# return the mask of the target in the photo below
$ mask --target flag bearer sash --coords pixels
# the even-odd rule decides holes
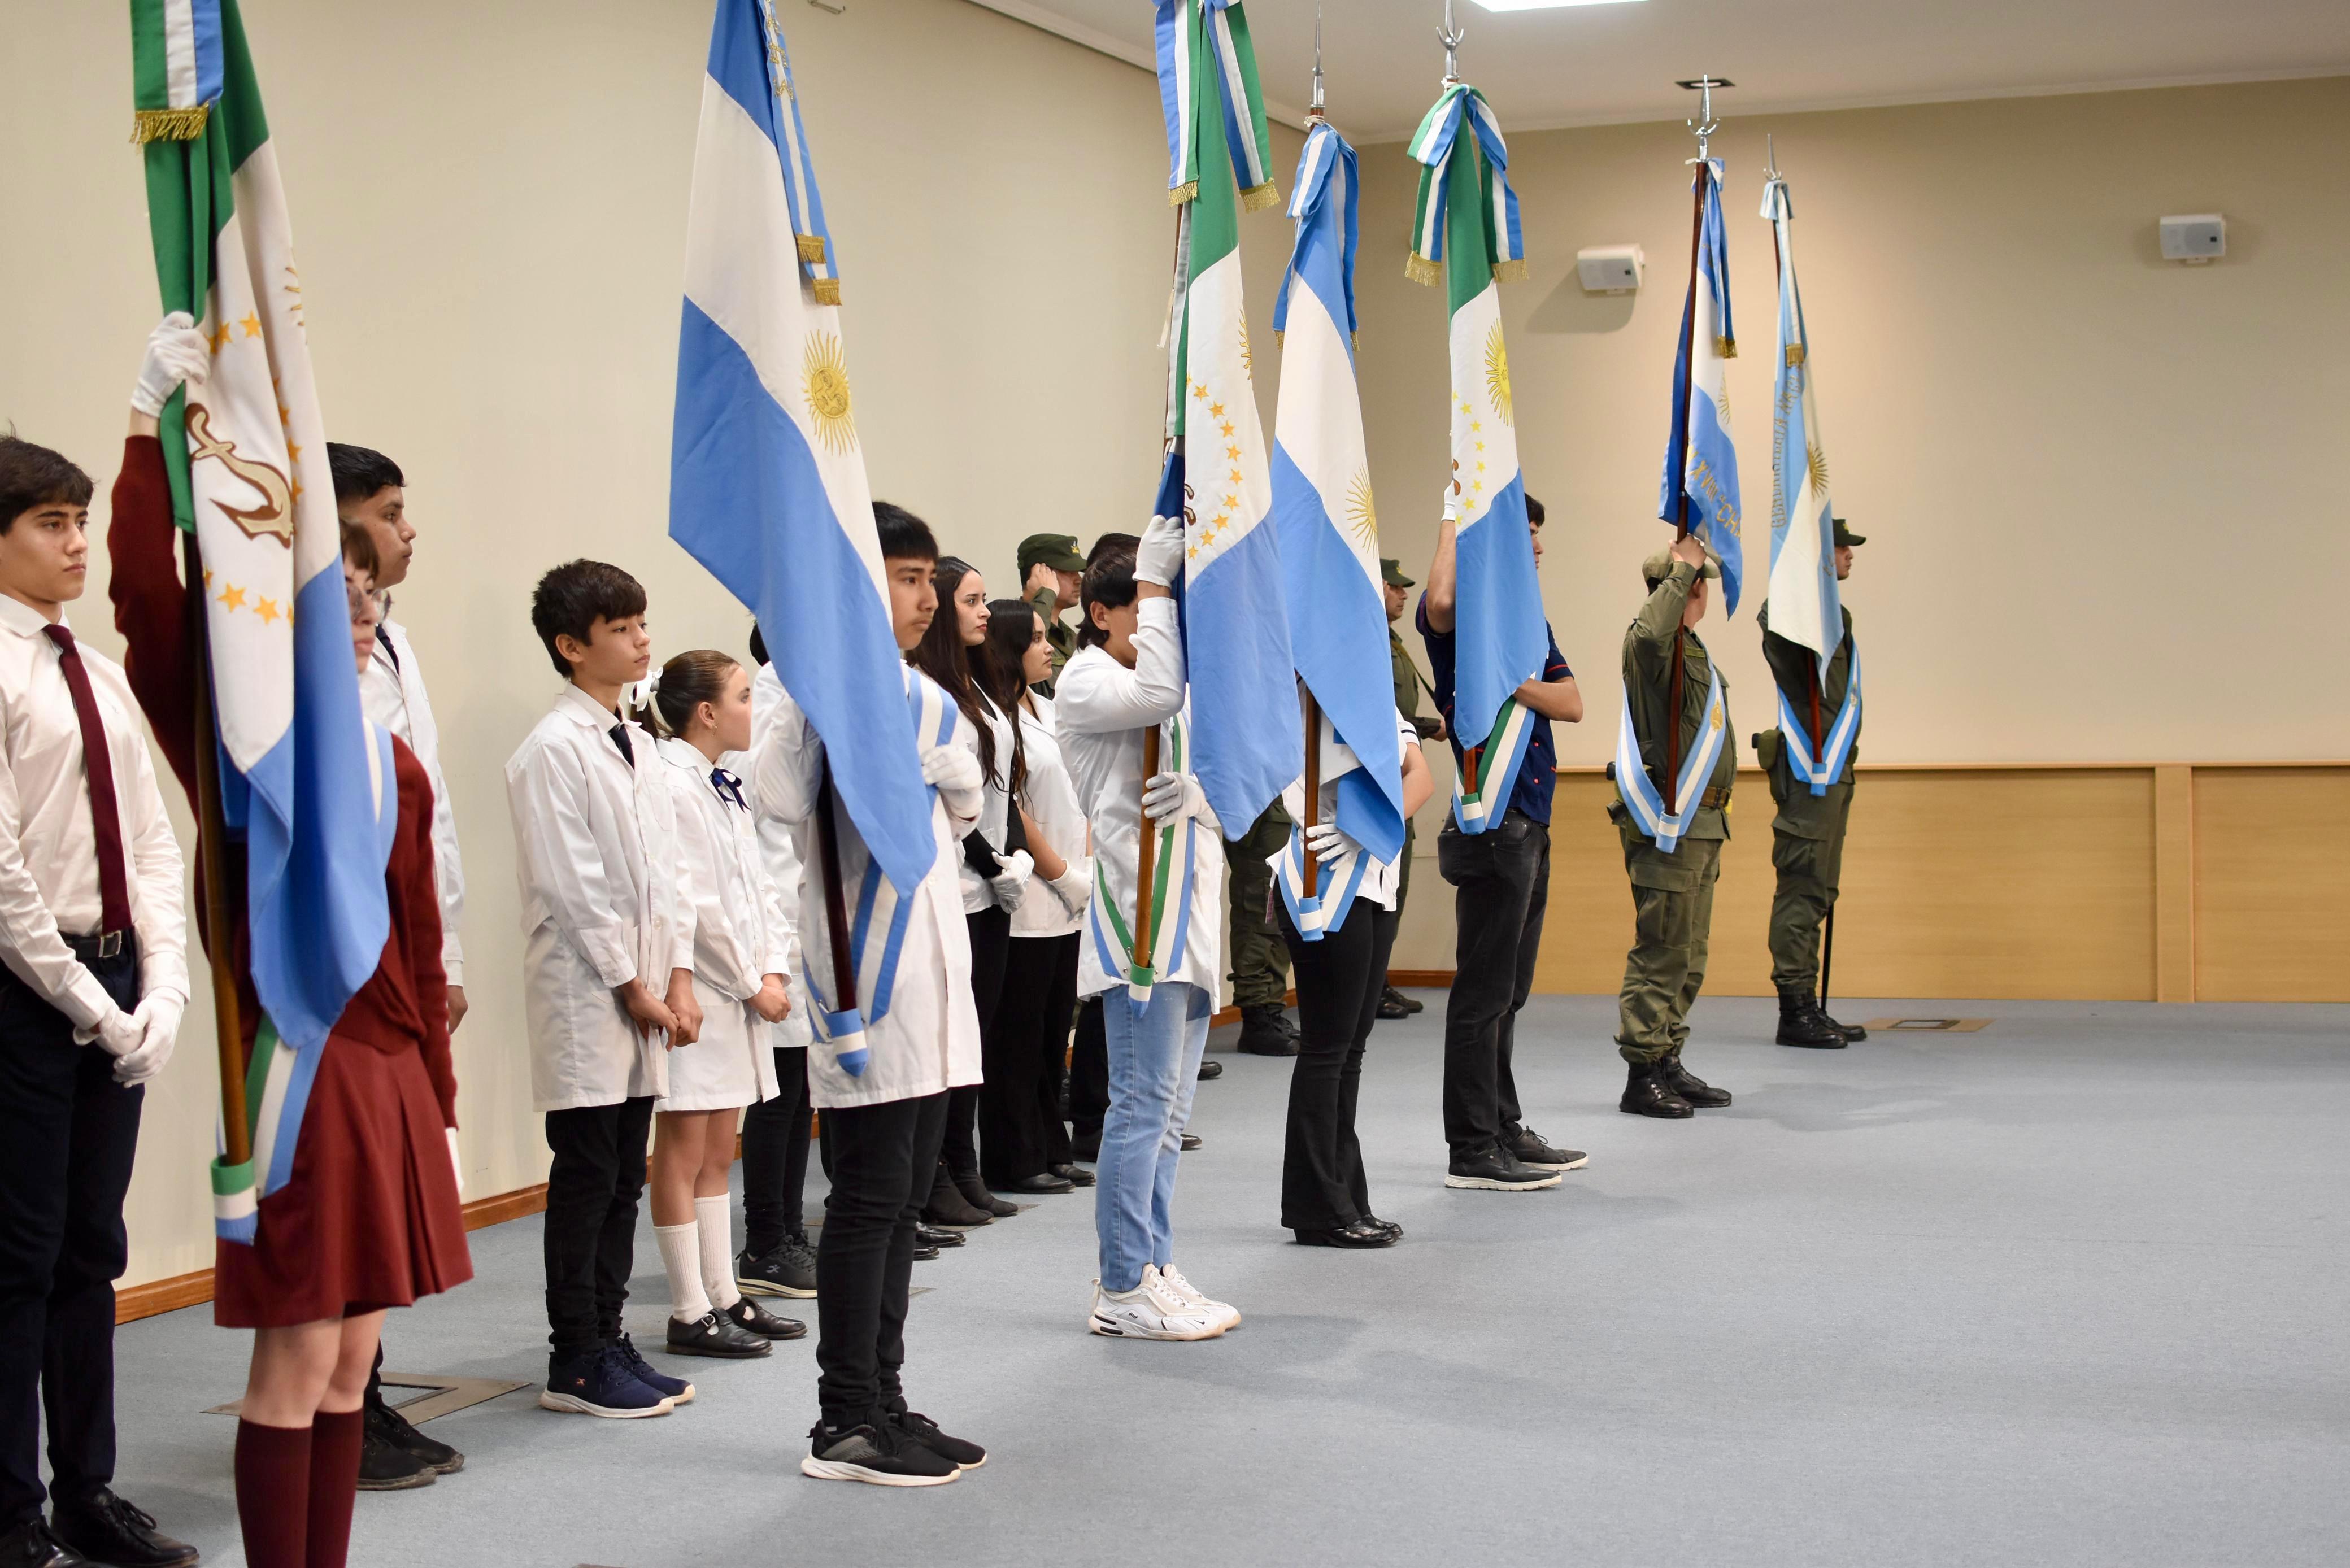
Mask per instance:
[[[1152,881],[1147,896],[1151,914],[1152,944],[1149,953],[1135,953],[1129,913],[1111,888],[1105,855],[1095,856],[1096,886],[1087,910],[1087,933],[1106,973],[1125,976],[1137,1008],[1147,1009],[1158,976],[1179,966],[1189,937],[1195,868],[1196,817],[1187,816],[1154,828],[1148,819],[1141,821],[1142,831],[1157,833]],[[1188,706],[1186,711],[1160,725],[1160,772],[1183,773],[1192,769]]]
[[[1337,797],[1336,825],[1357,842],[1343,857],[1320,866],[1317,895],[1309,898],[1304,892],[1304,870],[1309,852],[1305,838],[1306,821],[1318,811],[1318,804],[1307,802],[1272,863],[1274,880],[1300,937],[1310,943],[1341,929],[1369,869],[1393,861],[1403,846],[1399,830],[1388,852],[1382,855],[1362,843],[1349,826],[1350,819],[1373,818],[1387,801],[1354,749],[1342,741],[1326,714],[1317,739],[1322,747],[1320,774],[1325,786],[1333,788]],[[1391,667],[1381,675],[1392,698]]]
[[[1644,763],[1627,699],[1623,709],[1614,772],[1618,792],[1638,826],[1662,852],[1672,853],[1695,815],[1706,779],[1710,778],[1725,739],[1726,711],[1719,670],[1711,670],[1704,721],[1682,766],[1675,789],[1676,810],[1669,814]],[[1679,723],[1679,715],[1674,713],[1668,722]]]
[[[1808,784],[1812,795],[1825,795],[1828,785],[1839,780],[1848,761],[1861,721],[1862,697],[1861,662],[1856,640],[1847,639],[1850,651],[1849,674],[1845,699],[1814,756],[1814,743],[1802,719],[1798,716],[1783,688],[1779,692],[1780,720],[1783,750],[1794,778]]]

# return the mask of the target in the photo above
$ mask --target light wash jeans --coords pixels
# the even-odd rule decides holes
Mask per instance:
[[[1169,981],[1155,987],[1148,1010],[1138,1012],[1128,990],[1119,986],[1103,997],[1109,1096],[1097,1169],[1097,1215],[1102,1288],[1117,1293],[1137,1288],[1146,1264],[1169,1265],[1172,1260],[1171,1203],[1184,1127],[1188,1124],[1212,1011],[1211,995],[1193,984]]]

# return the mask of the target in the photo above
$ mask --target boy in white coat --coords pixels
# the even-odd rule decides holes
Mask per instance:
[[[923,736],[923,776],[936,789],[931,818],[937,854],[927,879],[903,896],[912,903],[887,1012],[867,1022],[863,1072],[847,1072],[819,1035],[807,1058],[812,1097],[826,1121],[834,1156],[817,1262],[819,1415],[802,1469],[807,1476],[898,1486],[940,1485],[984,1462],[985,1452],[907,1408],[899,1378],[918,1215],[930,1194],[944,1134],[948,1089],[981,1081],[981,1041],[970,980],[971,956],[958,876],[960,842],[980,817],[983,782],[976,758],[951,732],[941,742],[934,731]],[[834,974],[818,807],[823,795],[824,748],[797,703],[784,695],[756,752],[754,787],[760,812],[795,826],[805,867],[799,929],[806,973],[826,988]],[[937,610],[935,540],[928,525],[901,508],[878,502],[874,508],[897,641],[902,651],[917,645]],[[870,856],[847,812],[834,806],[833,816],[842,888],[858,888]],[[952,701],[909,667],[903,678],[928,711],[962,726]],[[812,1017],[823,1013],[821,994],[806,998]]]
[[[543,1407],[619,1418],[665,1414],[693,1389],[646,1366],[621,1329],[653,1103],[667,1089],[666,1051],[696,1038],[701,1016],[692,986],[694,907],[681,870],[671,797],[651,735],[619,714],[620,691],[650,667],[644,591],[631,576],[605,563],[577,560],[546,573],[534,594],[533,624],[568,686],[505,765],[525,935],[525,1003],[536,1108],[545,1113],[552,1153],[544,1235],[551,1366]]]

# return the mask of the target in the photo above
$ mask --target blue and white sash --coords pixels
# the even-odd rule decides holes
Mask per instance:
[[[1676,811],[1668,814],[1643,762],[1627,698],[1622,712],[1615,772],[1618,792],[1641,830],[1665,853],[1673,853],[1695,814],[1725,740],[1726,707],[1718,668],[1711,671],[1705,714],[1694,745],[1683,762],[1675,790]],[[1669,716],[1668,722],[1677,724],[1681,721],[1678,713]]]
[[[868,1026],[885,1019],[891,1005],[896,973],[920,887],[898,889],[883,875],[879,863],[868,853],[858,879],[851,918],[851,961],[864,1006],[834,1009],[807,954],[814,944],[803,942],[802,979],[814,1003],[810,1020],[815,1041],[830,1052],[842,1071],[860,1077],[870,1057],[863,1037]],[[916,672],[907,680],[906,701],[919,747],[944,746],[952,742],[959,712],[941,688]],[[936,787],[928,786],[925,799],[936,802]],[[870,940],[877,927],[885,933],[880,943]]]
[[[1856,645],[1847,635],[1846,645],[1850,650],[1847,694],[1833,722],[1828,727],[1825,743],[1819,757],[1813,757],[1808,730],[1795,712],[1783,689],[1779,691],[1780,722],[1784,752],[1794,778],[1808,784],[1811,795],[1825,795],[1828,785],[1839,780],[1849,759],[1860,722],[1862,704],[1861,665]]]
[[[1096,887],[1088,904],[1087,925],[1098,961],[1107,973],[1124,977],[1138,1012],[1148,1008],[1158,976],[1180,966],[1188,942],[1195,872],[1196,818],[1188,816],[1159,828],[1152,884],[1147,894],[1152,912],[1152,944],[1148,953],[1134,954],[1130,923],[1132,909],[1121,907],[1110,886],[1106,855],[1097,851],[1095,857]],[[1180,713],[1162,724],[1161,772],[1184,773],[1190,766],[1187,723]],[[1138,857],[1140,831],[1150,831],[1149,823],[1139,821]]]

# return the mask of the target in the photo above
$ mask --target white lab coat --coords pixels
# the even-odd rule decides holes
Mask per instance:
[[[770,1026],[773,1044],[779,1048],[805,1048],[813,1042],[812,1027],[801,972],[802,958],[798,929],[804,867],[794,826],[759,809],[754,782],[757,753],[785,700],[785,690],[771,665],[761,665],[753,679],[754,740],[749,752],[727,753],[723,764],[743,779],[753,806],[757,835],[768,875],[778,895],[786,953],[785,975],[791,992],[792,1010],[780,1023]]]
[[[1134,642],[1138,663],[1129,670],[1098,646],[1083,649],[1067,662],[1055,686],[1055,723],[1079,804],[1091,826],[1097,875],[1080,953],[1079,995],[1094,996],[1128,982],[1119,967],[1124,955],[1103,902],[1105,892],[1121,919],[1130,922],[1135,909],[1144,736],[1154,726],[1162,730],[1161,770],[1170,772],[1178,749],[1172,729],[1191,727],[1186,680],[1175,602],[1170,597],[1141,600]],[[1191,893],[1183,950],[1159,970],[1158,981],[1190,982],[1212,998],[1217,992],[1225,857],[1221,825],[1203,805],[1191,836]],[[1156,939],[1165,940],[1179,918],[1170,880],[1170,906]]]
[[[931,823],[936,853],[928,877],[907,896],[913,900],[889,1010],[878,1022],[868,1015],[865,1043],[870,1057],[861,1076],[847,1074],[820,1040],[807,1055],[812,1102],[820,1108],[864,1106],[917,1097],[982,1081],[980,1029],[971,987],[971,953],[959,885],[960,839],[979,818],[981,792],[936,791]],[[781,697],[757,754],[754,776],[758,811],[794,826],[805,869],[798,926],[804,953],[802,977],[832,990],[832,950],[815,815],[823,774],[824,743],[808,725],[805,713],[787,693]],[[859,888],[871,857],[847,813],[836,805],[834,815],[845,892]],[[801,1000],[812,1013],[822,1003],[803,983]],[[900,715],[884,714],[876,722],[905,722]],[[907,667],[907,682],[929,679]],[[952,702],[941,691],[937,699],[951,713]]]
[[[1079,805],[1056,731],[1055,701],[1040,695],[1031,695],[1034,712],[1022,709],[1020,720],[1026,769],[1022,805],[1047,843],[1075,871],[1076,907],[1072,908],[1040,877],[1032,880],[1020,905],[1012,912],[1011,933],[1014,938],[1045,938],[1067,935],[1081,929],[1092,877],[1085,816]]]
[[[434,809],[431,833],[442,929],[442,962],[449,985],[463,984],[463,956],[460,937],[464,898],[464,882],[452,794],[445,781],[438,751],[438,730],[413,645],[403,627],[388,618],[379,623],[379,646],[359,682],[365,716],[406,742],[425,771],[433,793]]]
[[[525,934],[525,1022],[532,1051],[534,1106],[540,1112],[607,1105],[666,1092],[667,1033],[657,1030],[640,1035],[613,991],[638,977],[656,997],[665,992],[671,969],[692,968],[696,918],[675,824],[674,799],[652,739],[641,727],[629,725],[634,764],[625,763],[608,734],[616,717],[573,686],[567,689],[505,764]]]
[[[677,1113],[736,1108],[775,1096],[777,1089],[770,1025],[747,1004],[768,973],[787,974],[789,960],[777,892],[765,870],[745,786],[741,804],[719,792],[711,763],[691,742],[671,736],[658,742],[664,778],[674,797],[678,840],[694,900],[694,984],[704,1023],[695,1043],[672,1049],[668,1057],[669,1087],[658,1108]]]

